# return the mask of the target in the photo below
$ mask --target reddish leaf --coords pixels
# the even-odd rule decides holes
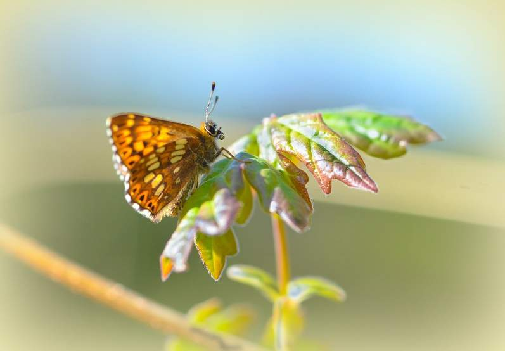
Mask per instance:
[[[359,153],[349,144],[323,122],[320,114],[299,114],[280,117],[271,117],[263,120],[263,131],[259,138],[261,147],[260,156],[276,164],[282,163],[278,155],[282,155],[288,158],[295,158],[306,165],[313,175],[323,191],[328,195],[331,191],[331,180],[338,179],[351,187],[375,192],[379,191],[376,184],[368,175],[365,170],[365,165]]]

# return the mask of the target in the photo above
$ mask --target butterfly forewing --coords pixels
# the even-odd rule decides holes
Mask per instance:
[[[154,221],[160,221],[164,215],[175,216],[186,199],[195,187],[199,173],[203,170],[198,166],[199,156],[204,153],[201,131],[192,126],[158,119],[138,114],[119,114],[108,119],[108,132],[113,147],[115,167],[125,183],[125,197],[134,209]]]

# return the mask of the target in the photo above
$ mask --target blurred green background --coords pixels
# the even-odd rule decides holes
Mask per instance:
[[[172,275],[163,285],[159,278],[158,257],[176,222],[170,218],[155,226],[129,208],[123,198],[122,185],[112,168],[110,147],[103,128],[106,116],[121,111],[137,111],[192,124],[201,122],[210,82],[215,79],[221,100],[213,117],[227,133],[227,144],[269,115],[359,104],[380,111],[410,114],[432,126],[446,138],[445,142],[412,151],[404,158],[386,162],[365,157],[369,172],[381,188],[378,195],[349,190],[335,182],[333,194],[325,198],[310,181],[316,208],[311,231],[301,235],[289,232],[293,275],[319,274],[338,282],[350,296],[343,305],[315,299],[306,305],[308,325],[307,336],[328,344],[332,350],[505,350],[504,256],[505,248],[503,201],[505,106],[505,6],[504,2],[452,1],[370,1],[253,2],[87,1],[0,2],[0,155],[3,161],[0,174],[0,219],[65,256],[177,310],[186,311],[191,305],[216,295],[226,303],[248,302],[258,311],[258,326],[269,318],[269,304],[254,291],[224,278],[215,284],[193,253],[189,273]],[[140,324],[70,292],[0,253],[0,350],[162,350],[165,337]],[[242,252],[229,261],[256,265],[274,273],[274,260],[269,218],[258,210],[248,226],[236,230]]]

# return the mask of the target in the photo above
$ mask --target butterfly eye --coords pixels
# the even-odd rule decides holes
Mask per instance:
[[[205,129],[210,136],[216,137],[218,133],[217,131],[216,133],[216,126],[214,122],[210,121],[207,121],[205,125]]]

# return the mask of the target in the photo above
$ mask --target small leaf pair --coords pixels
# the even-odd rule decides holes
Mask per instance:
[[[224,308],[217,299],[211,299],[195,306],[188,312],[187,317],[191,323],[195,326],[204,328],[210,331],[220,333],[238,336],[243,336],[249,330],[254,318],[254,313],[248,308],[243,306],[237,305]],[[186,340],[179,338],[171,338],[167,345],[167,351],[204,351],[205,349]]]
[[[344,301],[346,297],[345,292],[338,286],[330,281],[320,277],[307,276],[294,279],[288,283],[286,297],[294,303],[299,304],[313,296],[319,296],[340,302]],[[245,265],[232,265],[227,271],[228,278],[246,285],[251,286],[258,290],[268,299],[273,302],[283,296],[279,291],[277,284],[272,276],[263,270],[256,267]]]
[[[253,287],[258,290],[268,298],[273,304],[273,312],[272,317],[266,328],[264,335],[264,343],[269,346],[275,346],[276,351],[283,349],[283,345],[291,345],[295,344],[304,327],[304,318],[301,309],[301,303],[312,296],[319,296],[340,302],[344,301],[346,296],[344,291],[337,285],[323,278],[317,277],[303,277],[295,279],[289,282],[287,288],[287,292],[284,296],[280,291],[272,276],[266,272],[256,267],[241,265],[234,265],[227,270],[227,275],[230,279]]]

